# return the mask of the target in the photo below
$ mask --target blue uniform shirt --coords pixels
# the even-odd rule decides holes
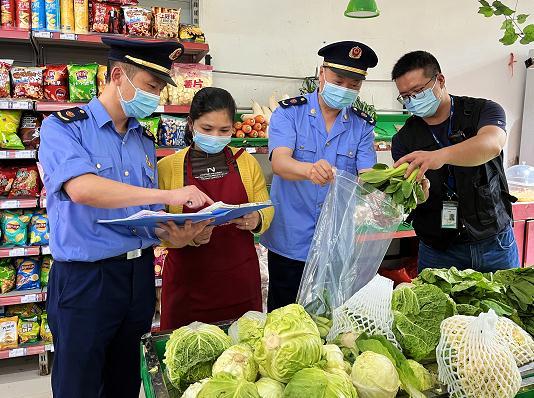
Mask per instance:
[[[318,93],[314,92],[305,96],[307,103],[303,105],[296,105],[285,108],[278,107],[271,117],[269,132],[269,148],[270,154],[277,147],[287,147],[293,150],[293,158],[299,161],[313,163],[323,158],[337,168],[356,175],[359,170],[372,167],[376,162],[376,153],[374,149],[374,126],[349,107],[342,110],[328,134],[318,101]],[[322,187],[309,181],[288,181],[274,175],[270,195],[275,208],[275,215],[269,230],[261,237],[261,243],[275,253],[294,260],[304,261],[306,260],[315,229],[329,186]]]
[[[97,219],[112,219],[126,217],[144,209],[156,211],[163,209],[163,205],[130,207],[117,209],[101,209],[73,203],[63,189],[63,184],[73,178],[89,173],[128,184],[149,188],[157,188],[156,156],[154,142],[144,134],[141,126],[135,118],[130,118],[126,134],[122,135],[116,131],[109,115],[99,100],[95,98],[87,105],[82,108],[89,118],[68,122],[61,121],[55,114],[48,117],[42,123],[39,159],[45,173],[44,182],[47,192],[47,209],[50,226],[50,247],[54,259],[60,261],[95,261],[116,256],[138,248],[146,248],[158,242],[153,229],[97,224]]]

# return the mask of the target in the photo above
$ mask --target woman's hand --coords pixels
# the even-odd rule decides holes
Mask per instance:
[[[236,224],[237,229],[252,231],[257,229],[261,221],[261,217],[258,211],[247,214],[240,218],[230,221],[230,223]]]
[[[199,233],[196,237],[192,239],[193,244],[196,245],[203,245],[209,243],[210,241],[214,226],[206,226],[203,230],[203,231]]]
[[[161,240],[170,243],[172,248],[181,248],[186,246],[204,230],[209,224],[213,222],[213,219],[198,222],[193,224],[191,220],[187,220],[183,226],[178,226],[173,221],[169,221],[166,223],[159,223],[156,233]]]

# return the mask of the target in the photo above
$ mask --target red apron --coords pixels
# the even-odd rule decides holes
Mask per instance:
[[[161,302],[161,330],[175,329],[195,321],[211,323],[236,319],[249,310],[262,311],[260,268],[253,237],[250,231],[238,230],[234,224],[215,227],[209,243],[198,247],[187,246],[180,249],[169,249],[164,268]],[[193,177],[190,152],[186,156],[187,184],[196,186],[215,201],[222,201],[228,204],[242,204],[248,202],[248,197],[239,173],[234,166],[234,161],[243,153],[242,149],[234,156],[227,146],[224,151],[226,155],[229,169],[228,174],[221,178],[210,180],[198,180]],[[183,213],[191,213],[199,210],[192,210],[184,206]]]

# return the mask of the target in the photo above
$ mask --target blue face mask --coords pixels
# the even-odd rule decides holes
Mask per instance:
[[[353,104],[359,95],[359,91],[343,87],[327,82],[325,77],[325,84],[320,94],[325,102],[330,108],[337,109],[342,109]]]
[[[204,152],[210,154],[216,154],[221,152],[231,141],[231,137],[213,136],[201,133],[195,130],[193,140],[197,147]]]
[[[406,109],[413,114],[422,118],[432,117],[436,112],[441,102],[441,94],[439,98],[435,96],[433,90],[437,81],[437,78],[433,86],[415,95],[415,98],[410,98],[409,102],[406,102],[405,105]]]
[[[135,95],[131,100],[127,101],[123,99],[123,98],[119,88],[120,102],[126,116],[137,118],[145,118],[151,115],[155,111],[159,104],[160,98],[158,95],[152,94],[135,87],[127,75],[123,72],[129,82],[135,90]]]

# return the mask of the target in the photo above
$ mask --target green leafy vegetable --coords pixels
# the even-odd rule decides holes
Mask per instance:
[[[263,330],[266,320],[266,314],[255,311],[250,311],[246,313],[230,326],[228,332],[233,344],[244,343],[249,344],[252,348],[263,335]]]
[[[417,361],[426,360],[431,360],[435,358],[435,350],[440,338],[440,325],[442,321],[456,313],[455,304],[451,298],[437,287],[432,285],[422,285],[411,287],[407,286],[394,290],[392,298],[392,308],[394,317],[393,332],[404,353]]]
[[[344,376],[328,373],[323,370],[316,368],[308,368],[299,371],[294,375],[285,388],[283,398],[357,398],[356,389],[352,384],[349,375]]]
[[[265,377],[263,377],[255,383],[259,394],[261,398],[282,398],[283,396],[285,385],[275,380]]]
[[[314,366],[320,361],[322,343],[317,326],[306,312],[303,307],[297,304],[292,304],[285,307],[275,310],[267,316],[267,320],[264,330],[264,337],[255,345],[255,359],[260,367],[260,373],[281,382],[288,382],[295,373],[302,369]]]
[[[238,344],[231,347],[224,351],[216,361],[213,366],[212,373],[214,376],[220,373],[228,373],[237,378],[242,378],[252,382],[255,382],[258,372],[258,366],[255,362],[253,356],[254,355],[252,350],[248,344]]]
[[[393,398],[396,396],[400,386],[399,376],[395,367],[391,360],[387,356],[371,351],[365,351],[357,357],[353,366],[351,378],[354,385],[360,398]]]
[[[190,384],[201,380],[210,377],[212,373],[212,366],[215,361],[226,349],[230,347],[230,339],[218,326],[195,322],[187,326],[182,327],[174,331],[167,342],[164,361],[168,374],[169,380],[174,387],[178,389],[185,388]]]
[[[219,373],[211,379],[207,381],[198,394],[197,398],[260,398],[258,391],[254,383],[242,379],[238,379],[227,373]]]

